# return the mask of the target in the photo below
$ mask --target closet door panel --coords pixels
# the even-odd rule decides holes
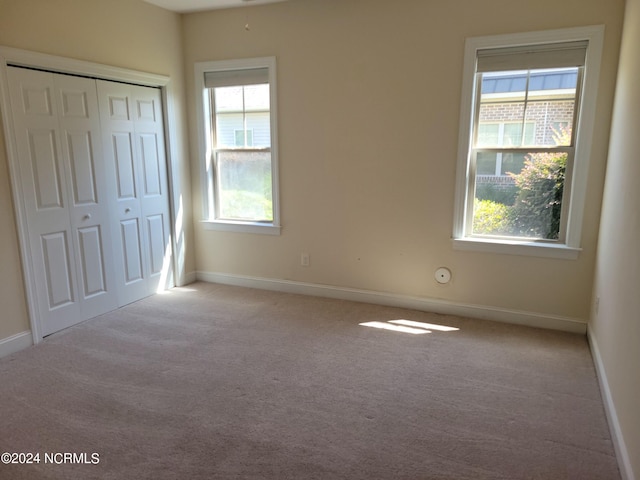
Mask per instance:
[[[66,165],[59,127],[54,74],[44,72],[11,67],[7,69],[11,99],[11,107],[17,152],[20,162],[19,174],[28,241],[29,265],[36,292],[36,301],[40,322],[41,334],[45,336],[82,320],[78,296],[76,264],[68,196]]]
[[[144,232],[149,269],[148,273],[150,293],[169,287],[172,281],[170,265],[171,255],[171,244],[168,202],[169,198],[164,137],[164,130],[161,95],[158,89],[139,87],[132,87],[134,110],[134,121],[137,144],[142,173],[141,214],[143,218]]]
[[[106,81],[98,81],[97,85],[102,129],[106,177],[112,191],[110,198],[111,223],[116,226],[112,236],[112,244],[115,254],[116,285],[119,305],[124,305],[145,297],[147,293],[144,273],[146,269],[145,259],[142,253],[144,243],[142,239],[139,218],[140,208],[137,165],[135,146],[132,107],[129,85]]]
[[[59,130],[64,141],[62,147],[67,166],[66,170],[67,176],[69,207],[75,254],[78,289],[82,320],[87,319],[117,308],[117,295],[115,281],[114,258],[110,242],[109,193],[104,175],[105,167],[102,159],[101,128],[98,106],[96,80],[64,75],[54,75],[55,90],[59,116]]]
[[[105,81],[98,81],[98,89],[105,148],[105,159],[108,169],[107,177],[117,192],[112,201],[112,212],[113,222],[119,225],[119,234],[114,237],[113,245],[121,255],[117,273],[120,304],[126,304],[172,286],[171,261],[171,243],[169,223],[169,202],[162,107],[162,101],[159,89],[128,85]]]

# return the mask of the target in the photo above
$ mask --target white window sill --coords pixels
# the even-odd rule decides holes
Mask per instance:
[[[468,237],[466,238],[453,238],[453,245],[455,250],[483,252],[502,254],[516,255],[574,260],[577,259],[582,249],[578,248],[570,247],[564,244],[560,244],[540,242],[530,242],[514,240],[500,239],[485,239]]]
[[[205,230],[224,231],[228,232],[245,233],[271,235],[280,235],[281,231],[281,227],[273,224],[269,224],[254,222],[239,222],[215,220],[205,220],[201,222]]]

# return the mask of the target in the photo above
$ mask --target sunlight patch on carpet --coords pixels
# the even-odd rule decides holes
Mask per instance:
[[[435,330],[445,332],[458,331],[460,328],[421,322],[419,322],[408,320],[401,319],[399,320],[394,320],[390,321],[390,323],[403,325],[411,327],[422,328],[429,330]]]
[[[421,334],[432,333],[433,330],[445,332],[457,331],[459,328],[433,324],[401,319],[399,320],[393,320],[386,322],[381,322],[377,321],[361,323],[358,325],[362,326],[411,334],[417,335]]]

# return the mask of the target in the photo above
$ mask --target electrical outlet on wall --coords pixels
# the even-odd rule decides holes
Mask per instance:
[[[301,266],[308,267],[310,264],[310,255],[307,253],[301,253]]]

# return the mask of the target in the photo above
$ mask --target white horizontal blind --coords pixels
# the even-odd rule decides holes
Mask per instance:
[[[530,45],[502,48],[481,49],[477,51],[477,73],[483,73],[488,72],[571,67],[579,67],[584,66],[588,42],[584,41],[569,42],[539,45]]]
[[[255,85],[269,83],[269,68],[253,68],[251,69],[219,70],[221,71],[205,72],[205,87],[208,88]]]

